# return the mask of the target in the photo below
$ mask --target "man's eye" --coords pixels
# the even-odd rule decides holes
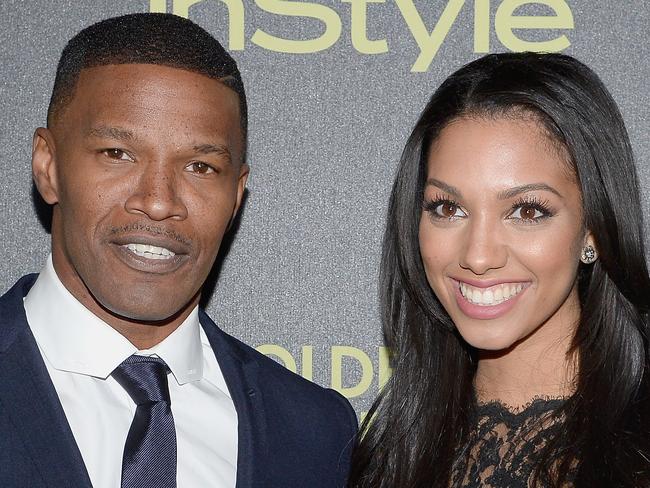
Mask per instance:
[[[186,169],[191,172],[199,174],[206,174],[211,173],[215,171],[211,166],[206,163],[202,162],[192,162],[186,166]]]
[[[133,158],[124,151],[120,149],[114,148],[110,148],[102,151],[107,157],[114,160],[127,161],[133,161]]]

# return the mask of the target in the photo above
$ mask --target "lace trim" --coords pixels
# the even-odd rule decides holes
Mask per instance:
[[[507,415],[519,416],[528,413],[544,412],[550,410],[555,410],[566,402],[571,397],[558,397],[539,395],[533,397],[530,401],[525,404],[516,406],[505,403],[498,400],[494,400],[487,402],[476,402],[476,410],[479,415],[483,414],[487,414],[491,412],[500,412]]]
[[[451,486],[467,488],[525,488],[532,486],[533,474],[539,454],[549,440],[557,435],[562,427],[563,419],[560,415],[556,415],[557,410],[566,402],[567,398],[538,396],[525,405],[513,407],[497,401],[476,404],[474,427],[466,445],[460,450],[452,471]]]

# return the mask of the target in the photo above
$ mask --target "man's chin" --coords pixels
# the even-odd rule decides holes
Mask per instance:
[[[176,306],[168,301],[162,303],[160,297],[167,296],[162,294],[153,300],[145,301],[139,300],[137,304],[128,301],[120,303],[110,302],[112,303],[100,302],[101,308],[117,319],[138,324],[156,326],[162,326],[174,321],[191,310],[194,304],[194,300]]]

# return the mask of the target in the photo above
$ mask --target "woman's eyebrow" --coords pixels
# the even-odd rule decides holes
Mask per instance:
[[[461,194],[460,190],[453,186],[445,183],[441,181],[434,178],[428,178],[426,182],[426,186],[433,186],[437,187],[442,190],[457,198],[461,198]]]
[[[514,187],[509,189],[500,191],[497,196],[498,199],[503,200],[510,199],[520,194],[532,191],[547,191],[553,193],[559,197],[564,198],[556,189],[545,183],[532,183]]]
[[[561,193],[551,186],[545,183],[531,183],[513,187],[499,192],[496,197],[500,200],[510,199],[520,194],[532,191],[547,191],[552,193],[561,198],[564,198]],[[426,186],[435,186],[457,198],[461,198],[462,195],[459,189],[440,180],[433,178],[428,178],[426,182]]]

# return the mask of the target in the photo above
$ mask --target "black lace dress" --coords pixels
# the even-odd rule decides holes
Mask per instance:
[[[533,472],[538,454],[549,439],[559,434],[562,427],[562,420],[554,413],[564,400],[558,399],[536,399],[528,405],[514,411],[497,402],[477,405],[475,426],[465,447],[460,454],[452,472],[451,488],[528,488],[532,486]],[[564,487],[569,488],[573,487],[573,483],[565,483]]]

